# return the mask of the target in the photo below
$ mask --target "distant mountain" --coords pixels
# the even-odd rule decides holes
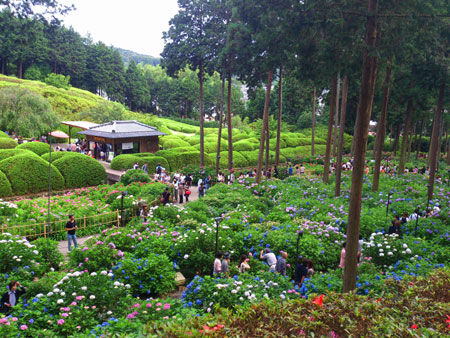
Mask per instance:
[[[146,64],[155,66],[159,64],[160,62],[160,58],[155,57],[148,55],[140,54],[129,50],[113,47],[118,50],[126,66],[131,60],[134,60],[136,64],[143,63],[141,64],[148,65]]]

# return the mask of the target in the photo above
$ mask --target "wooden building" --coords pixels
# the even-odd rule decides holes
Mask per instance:
[[[105,159],[110,160],[115,156],[122,154],[143,153],[153,153],[159,150],[159,136],[166,135],[155,128],[136,121],[113,121],[94,126],[86,130],[79,132],[79,134],[85,135],[88,143],[89,150],[93,153],[94,157],[99,158],[102,151],[105,155]]]

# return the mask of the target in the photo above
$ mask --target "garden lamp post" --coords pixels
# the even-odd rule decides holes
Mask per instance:
[[[296,267],[298,263],[298,258],[299,244],[301,237],[302,239],[303,234],[303,230],[299,230],[298,233],[297,237],[296,250],[295,263]]]
[[[127,196],[128,192],[126,191],[122,191],[121,196],[121,226],[123,227],[125,223],[124,220],[123,214],[124,208],[124,197]]]
[[[393,193],[392,190],[389,190],[388,194],[388,198],[386,210],[386,216],[388,216],[389,210],[390,201],[390,197],[391,197]]]
[[[450,169],[448,169],[448,176],[447,185],[449,188],[450,184]]]
[[[428,197],[429,195],[430,197],[430,192],[431,186],[429,185],[427,185],[427,204],[425,212],[427,213],[429,208],[430,201]]]
[[[215,217],[216,228],[216,232],[215,249],[215,255],[217,255],[218,249],[218,241],[219,229],[219,225],[223,219],[221,216],[217,216],[219,217]]]

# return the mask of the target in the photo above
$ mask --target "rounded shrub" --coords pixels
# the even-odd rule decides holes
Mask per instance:
[[[53,162],[65,156],[72,154],[72,152],[62,151],[54,152],[52,151],[51,157]],[[49,161],[50,159],[50,155],[48,152],[42,155],[41,156],[44,160]]]
[[[46,153],[49,153],[50,148],[49,144],[41,142],[26,142],[28,143],[24,143],[17,146],[17,149],[24,149],[29,150],[35,153],[40,156],[41,156]]]
[[[163,147],[166,149],[176,148],[185,147],[190,147],[190,144],[187,142],[181,139],[171,139],[164,142]]]
[[[36,156],[18,155],[0,161],[0,169],[6,176],[10,182],[13,194],[24,194],[41,192],[48,189],[49,169],[49,163],[41,158]],[[56,167],[52,165],[51,168],[51,188],[54,190],[62,190],[64,186],[64,178]]]
[[[156,152],[156,156],[160,156],[165,158],[169,164],[170,170],[172,172],[183,168],[190,165],[198,165],[200,162],[200,152],[197,151],[182,153],[177,152],[173,150],[164,150]],[[206,153],[205,156],[205,166],[209,166],[215,164]]]
[[[89,186],[95,186],[101,184],[106,183],[107,177],[106,171],[102,164],[96,160],[86,155],[74,152],[54,161],[53,160],[53,165],[58,169],[64,178],[65,186],[67,188],[77,188]]]
[[[149,174],[155,173],[156,171],[156,167],[160,164],[164,169],[165,167],[168,171],[169,169],[169,164],[167,160],[163,157],[157,156],[148,156],[150,157],[145,157],[139,158],[139,159],[138,163],[141,168],[146,162],[148,166],[148,170]]]
[[[204,149],[205,153],[211,154],[212,153],[216,153],[217,151],[217,141],[215,142],[205,142],[204,145]],[[200,144],[198,144],[193,147],[194,152],[195,151],[199,151],[200,147]],[[222,142],[221,144],[221,149],[222,147]]]
[[[232,138],[233,142],[237,142],[239,141],[248,139],[250,137],[245,133],[240,133],[238,134],[233,134]]]
[[[26,155],[28,156],[39,157],[38,155],[28,150],[20,149],[15,149],[17,148],[13,149],[0,149],[0,161],[1,161],[7,158],[19,155]]]
[[[170,148],[171,151],[183,152],[187,152],[198,151],[195,146],[193,147],[189,146],[187,147],[182,147]],[[198,146],[197,147],[198,149]]]
[[[146,157],[150,157],[155,155],[152,153],[137,153],[132,155],[135,156],[139,158]]]
[[[126,186],[134,182],[139,182],[146,183],[150,182],[150,177],[143,170],[139,169],[135,170],[128,170],[125,174],[121,176],[120,181],[120,182]]]
[[[233,144],[233,150],[240,151],[250,151],[254,150],[258,148],[258,145],[254,143],[252,143],[247,140],[242,140]]]
[[[5,132],[1,131],[0,132],[0,138],[9,138],[9,137]]]
[[[240,152],[234,151],[233,152],[233,167],[236,168],[245,167],[249,166],[249,163],[247,159]],[[228,166],[228,151],[224,151],[220,153],[221,157],[219,161],[219,166],[222,168],[227,168]],[[215,161],[215,156],[213,153],[210,159]]]
[[[114,170],[122,170],[131,169],[135,163],[139,161],[138,157],[132,154],[123,154],[121,155],[115,156],[111,162],[110,167]]]
[[[17,147],[17,142],[14,140],[8,137],[4,137],[0,138],[0,149],[12,149]]]
[[[0,197],[4,197],[12,195],[12,190],[11,185],[8,179],[4,173],[0,171]]]

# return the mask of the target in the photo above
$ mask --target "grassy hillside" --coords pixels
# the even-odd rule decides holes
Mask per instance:
[[[60,115],[63,120],[77,120],[81,119],[99,123],[103,111],[108,109],[108,105],[114,104],[97,95],[76,88],[66,89],[57,88],[38,81],[29,81],[0,75],[0,87],[11,86],[21,86],[38,93],[48,99],[54,110]],[[122,114],[122,120],[136,120],[156,127],[161,131],[169,135],[161,138],[160,143],[164,150],[155,154],[159,157],[164,157],[172,170],[179,169],[186,165],[199,165],[199,152],[200,146],[199,127],[165,118],[160,118],[154,115],[138,113],[129,111],[124,108]],[[255,123],[233,130],[233,161],[235,167],[256,166],[259,146],[260,132],[260,123]],[[309,157],[311,152],[311,130],[307,129],[300,132],[282,132],[281,137],[281,145],[280,158],[281,162],[285,162],[289,159],[293,160],[302,157]],[[218,136],[218,128],[205,128],[205,164],[210,165],[215,164]],[[325,142],[327,130],[323,127],[318,127],[315,134],[316,154],[325,154]],[[226,127],[222,133],[220,160],[221,167],[227,167],[229,145]],[[273,162],[275,152],[276,134],[271,132],[270,147],[271,162]],[[349,151],[352,138],[349,134],[345,136],[344,150]],[[85,113],[96,108],[101,112],[95,114]],[[68,127],[62,126],[60,128],[68,133]],[[77,137],[77,130],[73,130],[72,136]]]

